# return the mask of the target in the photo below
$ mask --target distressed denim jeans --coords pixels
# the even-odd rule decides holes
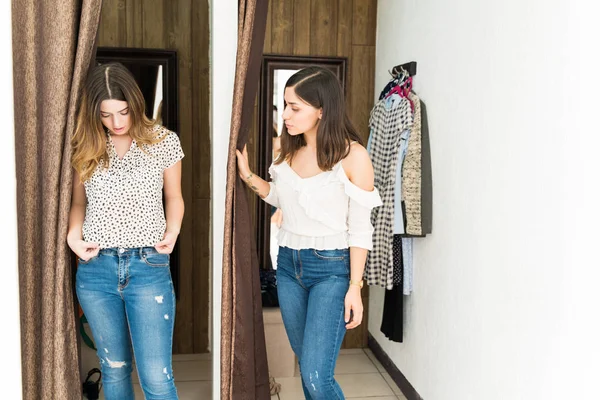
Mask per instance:
[[[334,378],[334,371],[339,352],[346,330],[344,318],[345,296],[349,287],[350,268],[349,249],[335,250],[319,250],[309,249],[295,250],[280,246],[277,263],[277,285],[280,307],[284,324],[291,346],[299,361],[303,388],[306,399],[344,399],[343,392]]]
[[[134,400],[132,380],[132,355],[134,355],[141,387],[147,400],[169,400],[178,399],[172,368],[172,347],[175,312],[175,296],[169,268],[169,255],[159,253],[152,247],[137,248],[117,248],[101,249],[98,255],[87,261],[80,260],[76,276],[76,290],[79,301],[89,323],[98,352],[101,367],[103,389],[106,400]]]

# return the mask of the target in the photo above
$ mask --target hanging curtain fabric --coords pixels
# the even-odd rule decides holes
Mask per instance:
[[[246,191],[243,183],[237,174],[236,149],[242,149],[247,142],[258,85],[266,25],[268,6],[268,0],[239,0],[238,47],[236,62],[235,80],[227,172],[225,228],[224,241],[222,293],[221,344],[221,399],[270,399],[270,391],[262,312],[259,272],[257,256],[252,250],[254,237],[251,231],[251,219]]]
[[[68,0],[53,2],[34,0],[12,0],[12,21],[16,152],[20,294],[23,399],[82,399],[79,369],[76,316],[74,301],[70,253],[66,241],[71,196],[72,178],[70,136],[75,129],[76,111],[87,72],[94,58],[96,37],[101,11],[102,0]]]

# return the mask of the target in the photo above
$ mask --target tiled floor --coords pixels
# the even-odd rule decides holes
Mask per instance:
[[[175,355],[173,358],[173,369],[180,400],[212,400],[212,358],[210,354],[191,354],[189,355]],[[134,372],[133,377],[135,396],[136,400],[140,400],[144,399],[143,393],[139,385],[138,380],[137,373]],[[105,400],[102,392],[98,400]]]
[[[369,349],[350,349],[341,351],[335,371],[335,376],[342,388],[346,397],[355,400],[406,400],[399,389],[391,379]],[[180,400],[190,400],[211,399],[211,369],[212,365],[210,353],[199,355],[180,355],[174,356],[173,367],[178,389]],[[286,400],[304,400],[299,373],[296,369],[296,377],[276,378],[277,382],[281,384],[282,388],[280,393],[271,399]],[[144,398],[136,377],[134,376],[136,399],[140,400]],[[103,394],[99,400],[104,400]]]
[[[406,400],[402,393],[369,349],[349,349],[341,351],[335,370],[335,377],[342,388],[346,398],[356,400]],[[298,369],[296,369],[296,376],[291,378],[276,378],[276,381],[282,385],[282,391],[276,396],[271,399],[290,400],[304,400]]]

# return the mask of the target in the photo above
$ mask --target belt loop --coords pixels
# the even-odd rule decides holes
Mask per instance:
[[[143,259],[143,247],[140,247],[139,250],[139,258],[142,259]]]

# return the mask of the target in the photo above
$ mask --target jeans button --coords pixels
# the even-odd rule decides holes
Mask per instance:
[[[119,248],[119,253],[124,253],[125,251],[125,249],[123,248]]]

